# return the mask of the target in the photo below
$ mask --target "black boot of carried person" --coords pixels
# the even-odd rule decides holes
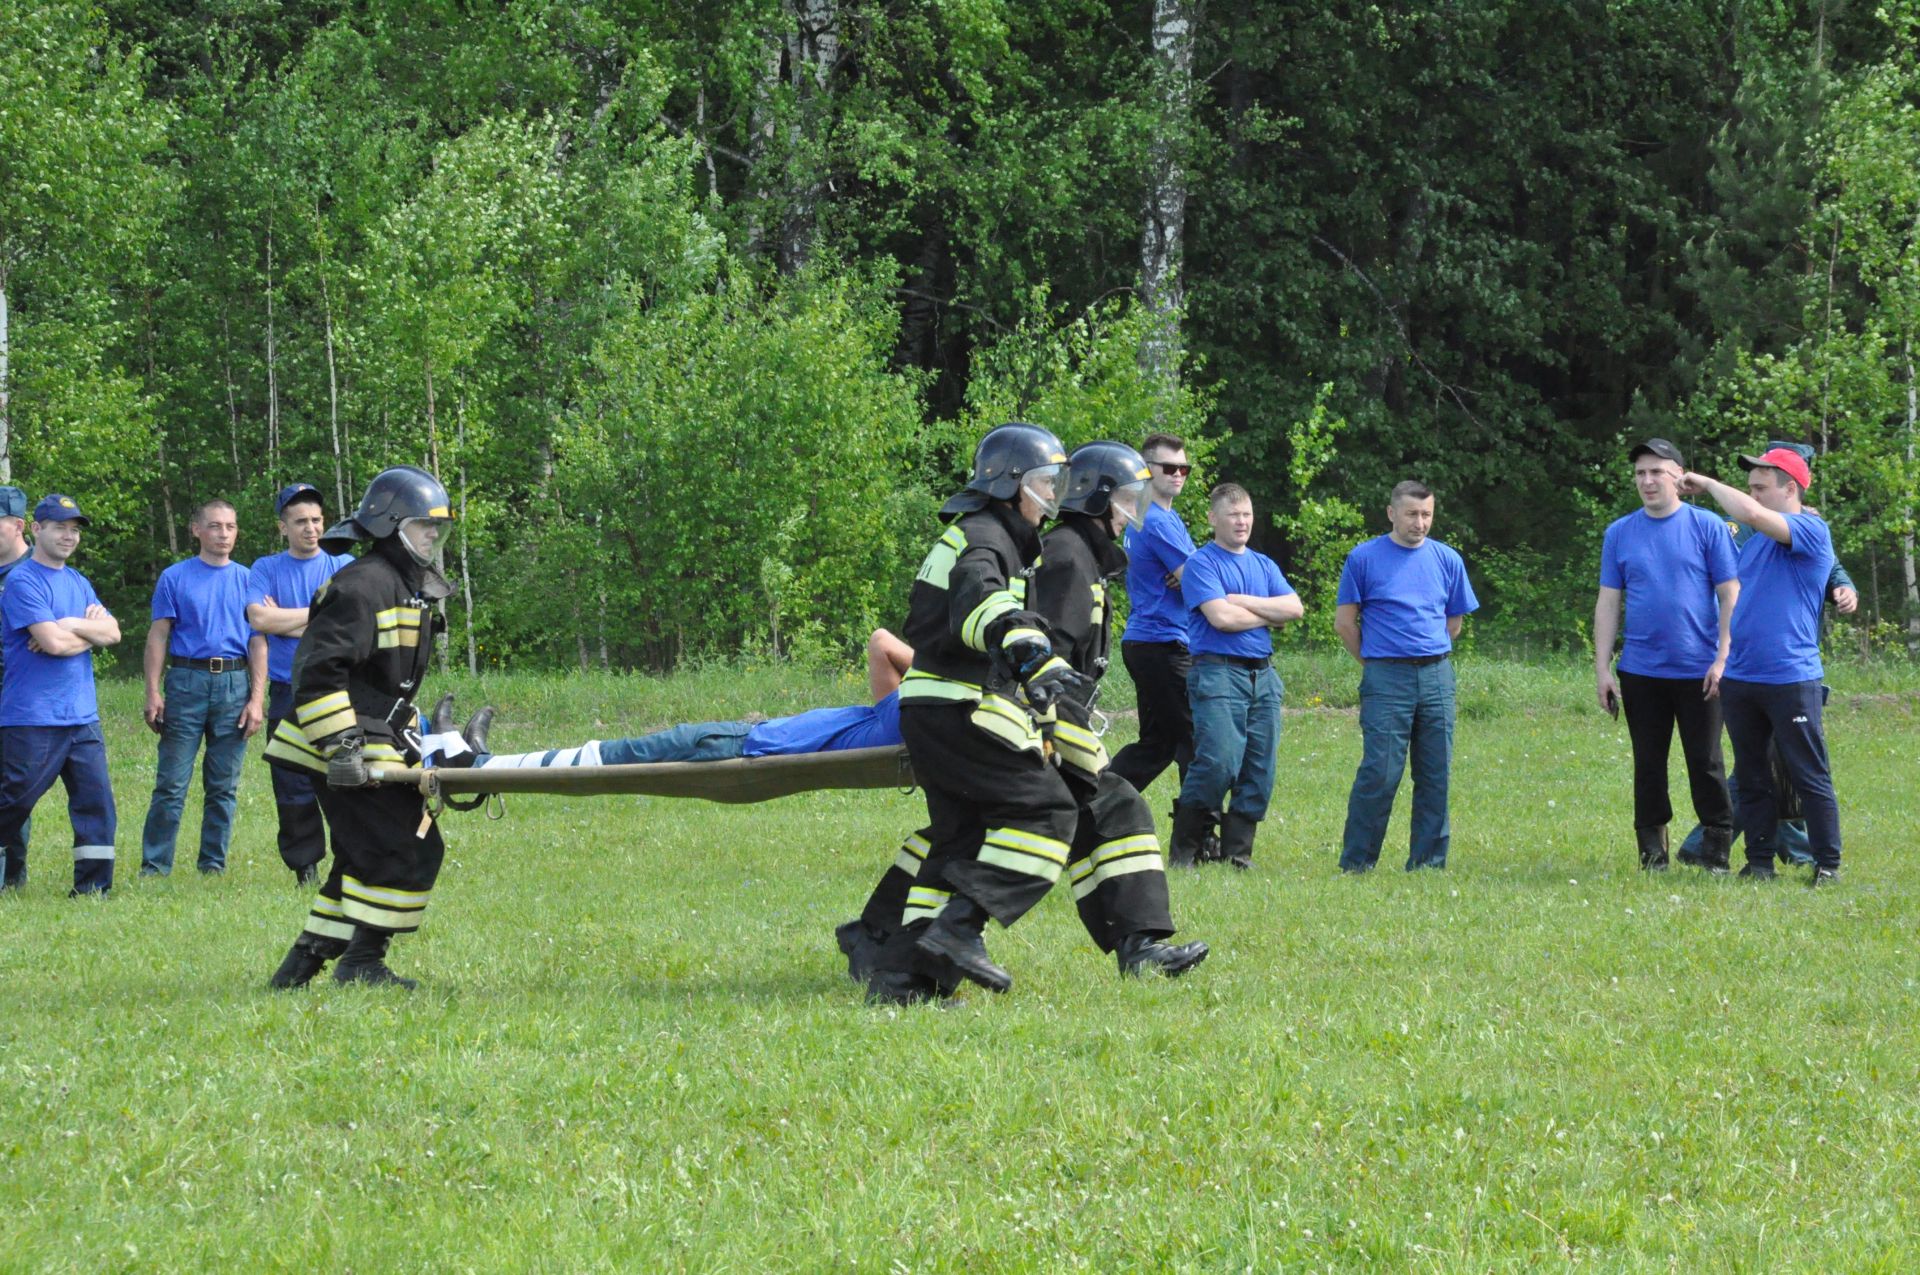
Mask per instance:
[[[384,958],[392,935],[390,931],[359,926],[336,965],[333,977],[336,983],[384,987],[397,986],[410,991],[418,987],[418,981],[397,976],[385,963]]]

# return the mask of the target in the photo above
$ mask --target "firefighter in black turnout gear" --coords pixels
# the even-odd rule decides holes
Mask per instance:
[[[1092,691],[1106,643],[1103,575],[1125,560],[1112,541],[1111,495],[1124,484],[1092,474],[1109,455],[1089,450],[1071,536],[1107,521],[1106,553],[1081,552],[1063,543],[1072,564],[1056,576],[1067,656],[1083,657],[1083,669],[1057,651],[1046,630],[1048,604],[1030,600],[1026,581],[1038,559],[1037,524],[1053,510],[1063,450],[1047,431],[1015,423],[990,432],[976,452],[973,480],[942,512],[953,520],[916,577],[904,636],[915,649],[914,665],[901,686],[902,731],[928,801],[929,826],[910,839],[875,891],[861,920],[840,928],[841,945],[877,1000],[909,1001],[952,992],[960,977],[1003,991],[1012,978],[988,957],[981,934],[987,916],[1011,925],[1068,870],[1086,926],[1103,950],[1119,950],[1122,970],[1156,967],[1179,973],[1205,956],[1204,944],[1170,949],[1164,877],[1150,817],[1131,788],[1098,779],[1105,755],[1089,726]]]
[[[332,868],[320,889],[301,933],[270,982],[274,988],[301,987],[337,956],[336,982],[413,987],[415,982],[395,976],[384,961],[391,935],[417,929],[444,857],[440,830],[416,789],[369,784],[369,763],[419,764],[414,700],[431,658],[436,619],[431,606],[453,592],[438,566],[438,543],[451,523],[450,501],[443,485],[423,469],[401,465],[375,476],[355,513],[329,530],[320,543],[330,552],[342,552],[353,542],[371,542],[368,551],[329,580],[312,602],[309,623],[294,656],[292,715],[281,722],[265,749],[269,763],[299,768],[326,778],[316,789],[333,844]]]

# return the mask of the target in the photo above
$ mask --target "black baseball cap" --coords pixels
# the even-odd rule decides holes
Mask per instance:
[[[1665,439],[1656,437],[1647,439],[1630,450],[1628,459],[1631,464],[1644,454],[1650,454],[1678,465],[1685,470],[1685,462],[1679,449],[1671,442]]]

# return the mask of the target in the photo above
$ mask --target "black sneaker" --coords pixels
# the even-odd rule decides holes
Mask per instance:
[[[1838,867],[1818,867],[1815,871],[1809,885],[1814,888],[1839,885],[1840,881],[1840,871]]]
[[[1739,878],[1755,880],[1774,880],[1777,876],[1776,870],[1770,862],[1748,861],[1737,874]]]

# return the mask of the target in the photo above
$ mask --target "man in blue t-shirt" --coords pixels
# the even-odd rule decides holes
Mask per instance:
[[[1773,851],[1779,810],[1767,749],[1774,744],[1799,796],[1815,863],[1814,886],[1837,882],[1842,855],[1838,813],[1822,725],[1822,667],[1819,650],[1820,615],[1834,563],[1831,535],[1823,519],[1802,510],[1802,498],[1812,479],[1807,461],[1789,448],[1772,448],[1759,457],[1740,457],[1749,472],[1746,493],[1691,471],[1682,478],[1681,494],[1709,494],[1732,519],[1751,525],[1756,533],[1742,549],[1739,564],[1740,598],[1731,623],[1731,650],[1721,683],[1723,713],[1735,755],[1734,804],[1748,854],[1742,877],[1774,878]]]
[[[1248,547],[1255,519],[1250,495],[1238,484],[1222,483],[1210,492],[1208,519],[1214,538],[1188,560],[1180,588],[1188,610],[1187,643],[1193,657],[1187,687],[1194,720],[1194,759],[1185,776],[1176,808],[1169,857],[1175,866],[1192,866],[1216,818],[1221,826],[1219,855],[1238,869],[1250,868],[1257,827],[1269,808],[1281,722],[1281,680],[1271,665],[1272,643],[1268,632],[1303,615],[1302,601],[1271,558]]]
[[[197,865],[204,875],[224,872],[246,741],[263,723],[267,657],[263,647],[251,647],[246,612],[249,571],[230,556],[237,541],[237,514],[232,503],[216,498],[197,507],[189,525],[200,552],[163,570],[155,589],[143,662],[146,687],[145,721],[160,736],[155,784],[142,835],[142,877],[171,873],[179,824],[194,761],[204,740],[203,809]]]
[[[1449,657],[1466,615],[1479,607],[1458,552],[1430,537],[1435,505],[1433,491],[1411,479],[1394,486],[1387,509],[1390,533],[1363,542],[1348,554],[1338,589],[1334,630],[1349,653],[1364,666],[1359,695],[1363,754],[1350,794],[1340,861],[1342,871],[1362,874],[1376,865],[1401,778],[1411,753],[1413,779],[1412,822],[1407,870],[1445,867],[1450,844],[1448,794],[1455,714],[1455,674]]]
[[[297,482],[284,487],[276,499],[276,515],[288,549],[254,561],[249,574],[245,613],[252,630],[249,655],[255,643],[265,647],[268,683],[265,725],[269,737],[292,711],[292,670],[294,653],[308,622],[310,605],[317,591],[341,568],[353,561],[352,555],[328,553],[318,546],[327,525],[319,490],[310,484]],[[303,885],[317,880],[319,865],[326,855],[325,826],[316,798],[313,773],[285,766],[269,766],[278,818],[278,847],[283,861]]]
[[[1182,571],[1196,548],[1186,524],[1172,509],[1192,470],[1182,438],[1155,432],[1139,448],[1149,468],[1149,505],[1144,522],[1137,530],[1129,527],[1122,545],[1128,555],[1127,582],[1129,613],[1121,643],[1121,656],[1135,687],[1139,736],[1113,756],[1108,767],[1142,793],[1172,763],[1184,784],[1193,755],[1194,729],[1187,688],[1191,660],[1187,640],[1188,610],[1181,591]]]
[[[898,686],[911,665],[912,649],[884,628],[873,632],[868,643],[868,676],[874,704],[817,709],[791,716],[757,721],[722,721],[682,724],[643,736],[604,741],[592,740],[575,747],[511,754],[478,753],[469,764],[478,768],[562,767],[719,761],[901,745]],[[428,738],[428,746],[445,742],[443,735]]]
[[[1642,508],[1611,523],[1604,534],[1593,628],[1597,695],[1602,708],[1615,715],[1624,707],[1633,751],[1634,822],[1641,868],[1660,871],[1668,867],[1668,825],[1672,817],[1668,780],[1668,751],[1677,726],[1694,808],[1704,830],[1700,860],[1711,871],[1725,873],[1733,832],[1721,747],[1720,683],[1729,650],[1729,625],[1739,587],[1733,542],[1719,516],[1679,500],[1678,484],[1685,467],[1681,452],[1667,439],[1652,438],[1628,453]],[[1611,663],[1624,598],[1627,629],[1616,675]]]
[[[99,721],[91,651],[120,641],[120,628],[83,575],[67,565],[89,521],[70,497],[49,493],[35,509],[33,554],[15,565],[0,601],[0,644],[4,645],[7,676],[0,690],[0,857],[5,858],[0,888],[20,887],[26,880],[25,826],[35,804],[57,778],[65,783],[74,838],[73,895],[108,892],[113,882],[116,812]]]

